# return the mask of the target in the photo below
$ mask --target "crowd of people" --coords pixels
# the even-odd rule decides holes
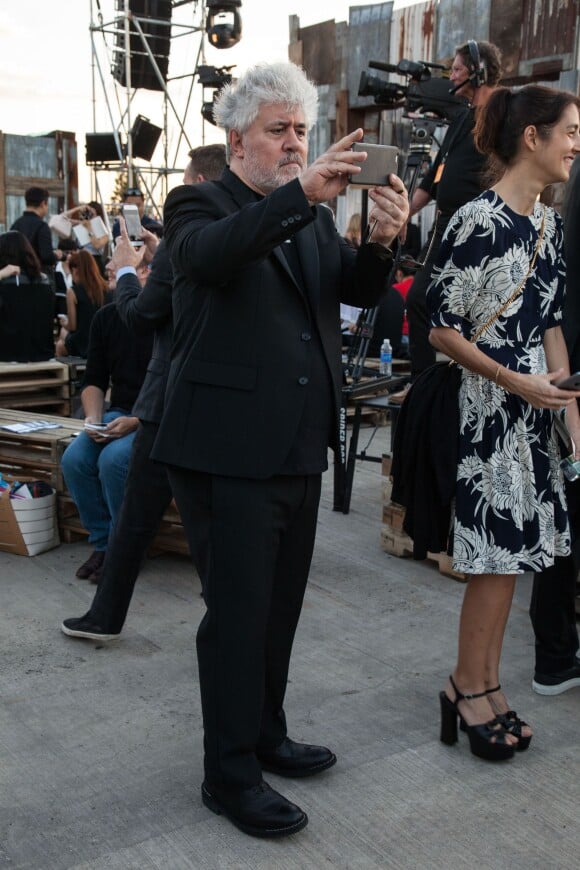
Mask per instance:
[[[32,195],[20,227],[0,237],[0,290],[34,287],[40,301],[53,292],[42,270],[65,258],[66,314],[57,343],[61,354],[86,351],[87,371],[82,397],[86,428],[63,454],[63,474],[94,550],[76,574],[98,584],[91,607],[84,615],[65,619],[61,630],[71,638],[108,641],[121,635],[142,560],[170,499],[176,500],[207,609],[196,635],[204,734],[203,804],[251,836],[291,835],[307,825],[307,813],[266,784],[263,771],[300,778],[325,772],[338,761],[331,747],[299,743],[289,737],[284,704],[292,646],[308,578],[315,537],[322,475],[335,442],[342,384],[342,330],[350,332],[359,309],[378,308],[395,292],[400,345],[406,305],[413,377],[441,351],[460,367],[455,498],[448,544],[456,569],[469,575],[460,618],[457,662],[440,694],[442,742],[452,745],[464,729],[474,755],[501,762],[530,746],[533,730],[510,706],[499,682],[502,644],[517,574],[535,573],[531,612],[536,641],[535,691],[553,695],[579,685],[578,637],[573,614],[576,577],[576,509],[568,510],[553,417],[564,410],[576,458],[580,458],[579,392],[558,387],[570,372],[566,340],[574,363],[579,329],[564,337],[565,279],[562,218],[539,199],[548,184],[567,181],[580,144],[579,100],[574,95],[531,85],[514,92],[499,86],[500,54],[494,45],[471,41],[456,51],[450,80],[468,104],[451,125],[434,166],[411,198],[397,175],[369,191],[369,235],[354,219],[342,238],[325,203],[342,193],[366,157],[351,147],[364,133],[354,129],[309,163],[307,134],[317,120],[318,92],[299,67],[289,63],[257,65],[219,92],[214,117],[227,136],[226,146],[194,148],[182,182],[165,201],[163,226],[141,217],[143,245],[134,246],[122,217],[112,231],[117,241],[102,278],[93,251],[35,253],[30,242],[44,240],[46,200]],[[439,209],[422,270],[416,275],[416,257],[399,256],[410,219],[432,197]],[[139,190],[125,192],[139,206]],[[566,485],[573,506],[575,483]]]

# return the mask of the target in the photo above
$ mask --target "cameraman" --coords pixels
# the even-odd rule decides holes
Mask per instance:
[[[474,198],[485,188],[481,178],[488,158],[476,150],[472,136],[477,108],[486,104],[493,90],[499,84],[501,55],[499,49],[491,43],[470,41],[456,49],[450,76],[451,92],[469,101],[469,107],[457,114],[451,123],[433,165],[413,194],[410,205],[410,215],[416,214],[432,199],[436,200],[437,212],[434,226],[431,231],[427,253],[423,267],[416,275],[406,299],[412,381],[423,370],[435,362],[435,349],[430,345],[428,337],[430,326],[426,306],[426,292],[431,280],[431,272],[443,234],[452,215],[460,206]]]

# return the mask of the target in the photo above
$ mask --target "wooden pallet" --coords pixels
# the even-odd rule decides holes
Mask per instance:
[[[412,557],[413,551],[413,540],[404,532],[395,530],[388,526],[383,525],[381,532],[381,547],[385,553],[402,558],[408,558]],[[440,574],[451,578],[464,583],[467,579],[465,574],[455,571],[452,566],[452,558],[446,553],[429,553],[427,555],[426,561],[431,563],[437,567]]]
[[[63,452],[76,434],[83,429],[83,422],[79,420],[48,414],[11,409],[0,408],[0,471],[13,478],[30,480],[37,479],[45,480],[53,486],[57,493],[64,491],[64,483],[61,470],[61,458]],[[3,425],[27,421],[42,420],[59,423],[61,428],[45,430],[26,434],[18,434],[2,429]]]
[[[149,550],[149,556],[155,556],[164,552],[170,552],[182,555],[188,556],[190,552],[179,514],[173,503],[168,508],[163,517],[157,533]],[[64,493],[57,496],[57,510],[59,530],[62,542],[71,543],[86,538],[88,533],[82,524],[75,504],[70,495]]]
[[[50,409],[54,414],[65,415],[70,409],[70,380],[68,367],[55,360],[39,363],[0,363],[0,407],[12,409]]]
[[[385,552],[398,557],[411,557],[413,553],[413,541],[404,531],[403,526],[405,515],[405,507],[390,501],[390,481],[385,481],[383,488],[383,502],[382,517],[383,523],[381,531],[381,547]],[[462,573],[453,570],[452,559],[447,553],[429,553],[427,555],[427,560],[436,564],[440,573],[444,575],[460,581],[466,581],[466,576]],[[390,457],[383,457],[383,471],[388,470],[390,473]]]

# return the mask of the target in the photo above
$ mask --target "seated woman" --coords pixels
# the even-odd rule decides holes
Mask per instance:
[[[40,261],[27,238],[18,231],[10,231],[0,235],[0,361],[33,362],[44,361],[54,357],[55,296],[47,277],[42,273]]]
[[[56,345],[56,356],[69,356],[87,357],[90,327],[94,316],[99,309],[110,300],[107,290],[107,283],[100,273],[94,258],[88,251],[82,250],[72,254],[68,260],[73,279],[73,286],[67,290],[67,324],[62,329]]]

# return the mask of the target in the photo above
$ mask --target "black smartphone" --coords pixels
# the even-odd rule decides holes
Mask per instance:
[[[352,151],[363,151],[367,152],[367,159],[361,164],[357,164],[362,168],[360,173],[349,176],[349,182],[352,187],[359,188],[369,188],[389,185],[389,175],[398,173],[399,149],[395,146],[355,142],[352,147]]]
[[[561,389],[580,391],[580,372],[577,372],[560,382],[555,385]]]

